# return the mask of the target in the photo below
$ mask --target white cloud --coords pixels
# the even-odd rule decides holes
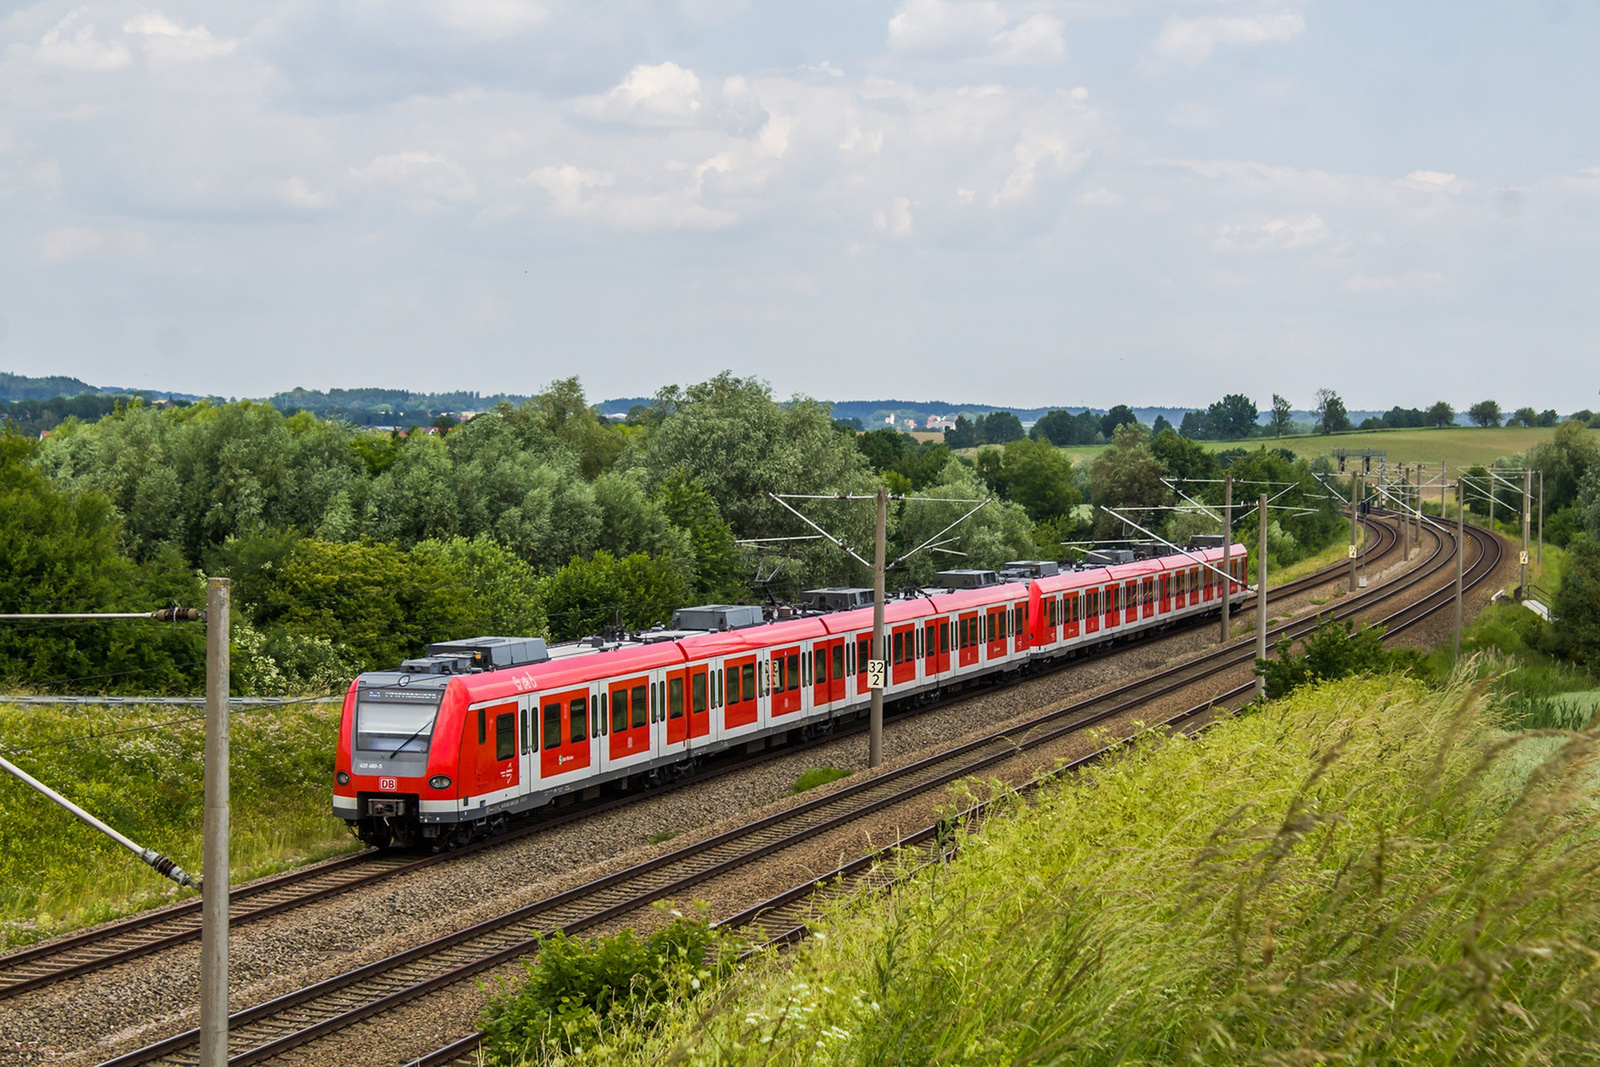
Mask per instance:
[[[68,15],[46,32],[32,52],[42,63],[74,71],[108,71],[127,66],[132,61],[129,49],[121,42],[103,41],[97,38],[95,24],[82,19],[85,9],[78,9]]]
[[[550,20],[551,12],[545,5],[524,0],[447,0],[436,7],[438,19],[446,26],[467,32],[473,36],[491,39],[541,26]]]
[[[1078,202],[1086,206],[1099,207],[1121,207],[1127,202],[1122,195],[1101,185],[1101,187],[1084,191],[1078,195]]]
[[[1400,274],[1370,276],[1358,273],[1345,280],[1340,287],[1341,291],[1350,294],[1395,293],[1416,292],[1434,287],[1442,281],[1442,276],[1436,272],[1410,271]]]
[[[1450,191],[1459,191],[1463,185],[1458,181],[1456,175],[1442,172],[1426,170],[1416,170],[1406,176],[1407,181],[1424,187],[1442,189]]]
[[[1241,224],[1221,227],[1212,246],[1214,251],[1225,254],[1274,252],[1298,250],[1318,244],[1325,240],[1329,233],[1328,227],[1317,214],[1306,214],[1295,217],[1279,218],[1260,224]]]
[[[734,129],[754,127],[765,117],[745,78],[737,76],[707,86],[695,72],[668,61],[654,65],[635,66],[621,83],[603,95],[579,99],[573,107],[577,113],[592,120],[657,128],[721,125]]]
[[[1222,111],[1214,106],[1196,101],[1184,101],[1175,106],[1167,115],[1166,121],[1171,125],[1198,132],[1203,132],[1215,129],[1222,123]]]
[[[913,218],[910,208],[911,203],[908,197],[896,196],[887,209],[880,209],[874,213],[872,221],[874,231],[885,232],[897,238],[908,236],[912,232]]]
[[[1211,16],[1195,17],[1173,16],[1167,20],[1139,64],[1140,73],[1152,75],[1173,67],[1194,68],[1206,62],[1219,45],[1252,46],[1287,43],[1305,30],[1304,17],[1297,12],[1271,11],[1249,16]]]
[[[1066,54],[1062,21],[1046,13],[1013,13],[996,0],[904,0],[888,24],[888,44],[891,51],[911,57],[936,60],[961,60],[1010,65],[1031,65],[1056,63]]]
[[[59,263],[100,254],[138,254],[150,251],[155,245],[148,236],[142,233],[117,229],[86,226],[72,226],[57,229],[44,234],[40,241],[39,258],[45,263]]]
[[[125,23],[123,27],[124,32],[145,38],[144,46],[152,61],[160,65],[171,64],[227,55],[238,46],[238,40],[218,40],[203,26],[185,27],[159,13],[145,13]]]
[[[376,158],[352,175],[359,184],[391,185],[411,195],[407,202],[414,207],[432,207],[443,201],[463,201],[473,199],[478,191],[468,171],[454,160],[440,153],[413,150],[384,155]]]

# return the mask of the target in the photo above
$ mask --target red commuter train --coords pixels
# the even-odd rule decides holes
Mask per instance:
[[[697,759],[740,744],[755,748],[864,714],[870,703],[867,672],[873,619],[870,606],[764,622],[759,608],[714,606],[680,612],[673,629],[649,631],[618,640],[593,639],[547,648],[540,639],[480,638],[431,645],[427,657],[357,677],[346,695],[339,735],[333,809],[363,841],[379,846],[454,845],[503,827],[507,817],[573,794],[593,800],[605,785],[689,770]],[[1220,610],[1221,545],[1106,566],[936,590],[885,602],[885,701],[920,699],[971,681],[1070,656],[1092,646]],[[1246,589],[1245,548],[1235,545],[1230,560],[1234,592]],[[996,576],[991,572],[946,572],[954,576]]]

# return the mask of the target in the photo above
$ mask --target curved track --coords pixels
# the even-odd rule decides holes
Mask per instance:
[[[1253,659],[1253,639],[1228,645],[1095,698],[1079,701],[908,765],[860,781],[651,860],[232,1015],[230,1022],[236,1052],[230,1064],[254,1064],[333,1036],[353,1024],[407,1004],[536,950],[540,938],[558,930],[575,933],[613,920],[865,817],[991,767],[1114,715],[1134,709]],[[1446,532],[1428,558],[1396,581],[1344,599],[1331,614],[1341,620],[1418,589],[1453,561],[1454,537]],[[193,1064],[198,1032],[189,1031],[112,1060],[105,1067],[150,1063]],[[1451,586],[1428,592],[1384,619],[1394,633],[1408,628],[1450,603]],[[1501,555],[1499,541],[1471,531],[1481,549],[1468,577],[1474,585],[1492,572]],[[1195,718],[1222,702],[1249,696],[1255,687],[1250,683],[1206,699],[1173,719]],[[1294,621],[1272,629],[1269,636],[1303,637],[1319,624],[1315,618]]]
[[[508,833],[446,853],[422,856],[368,850],[238,887],[230,892],[229,919],[231,928],[550,829],[663,793],[661,787],[572,809],[542,810]],[[0,956],[0,1000],[80,974],[87,973],[196,940],[200,935],[200,904],[198,899],[134,916]],[[802,749],[803,743],[761,753],[726,758],[671,786],[691,784],[744,770]],[[1349,564],[1342,562],[1268,591],[1269,603],[1341,578]],[[1372,564],[1387,557],[1397,547],[1398,536],[1391,525],[1367,520],[1365,525],[1372,537],[1363,559]],[[955,690],[935,703],[926,703],[913,710],[926,710],[991,689]],[[809,743],[819,744],[866,729],[865,721],[859,721]],[[1088,654],[1107,655],[1127,645],[1112,640]],[[1057,670],[1082,661],[1079,657],[1047,668]],[[1254,604],[1253,596],[1238,601],[1239,605]]]

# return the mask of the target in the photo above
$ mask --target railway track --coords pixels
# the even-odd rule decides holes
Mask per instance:
[[[424,856],[364,851],[232,889],[230,896],[230,929],[519,839],[651,797],[660,797],[662,787],[648,791],[621,796],[577,809],[542,811],[507,833],[448,852]],[[0,1000],[196,940],[200,935],[200,901],[194,900],[134,916],[0,956]],[[865,721],[859,721],[813,741],[720,762],[695,775],[670,784],[669,789],[741,771],[801,749],[807,744],[822,744],[866,729]],[[1268,591],[1269,603],[1302,593],[1342,576],[1348,565],[1342,562]],[[1399,537],[1390,525],[1369,520],[1365,523],[1372,538],[1363,553],[1368,563],[1380,562],[1396,548]],[[958,690],[913,710],[925,711],[990,689]],[[1128,646],[1114,643],[1093,654],[1107,655]],[[1082,661],[1074,658],[1050,669],[1056,670]],[[1246,605],[1255,603],[1251,596],[1238,602]]]
[[[1234,643],[1104,694],[1063,707],[888,772],[871,777],[659,857],[234,1014],[230,1019],[235,1065],[255,1064],[332,1036],[358,1022],[411,1003],[536,950],[540,938],[559,930],[574,934],[631,914],[658,900],[682,895],[693,887],[944,786],[983,771],[1098,722],[1252,660],[1254,648]],[[1419,586],[1453,559],[1443,539],[1422,566],[1393,583],[1347,598],[1332,615],[1348,618]],[[106,1067],[151,1063],[194,1064],[198,1032],[188,1031],[107,1062]],[[1448,602],[1449,590],[1435,590],[1386,619],[1396,632],[1417,623]],[[1498,541],[1483,542],[1495,545],[1493,555],[1481,549],[1470,578],[1476,585],[1500,557]],[[1271,635],[1304,636],[1318,623],[1312,618],[1275,627]],[[1223,700],[1245,696],[1254,686],[1238,686],[1189,710],[1193,716]]]

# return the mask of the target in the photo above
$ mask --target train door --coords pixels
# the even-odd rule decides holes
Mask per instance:
[[[856,682],[856,696],[861,697],[869,695],[867,675],[868,663],[872,657],[871,640],[871,635],[869,634],[857,636],[854,640],[855,674]]]
[[[475,719],[476,735],[470,727],[465,733],[462,747],[464,756],[471,745],[472,758],[461,762],[474,768],[474,792],[481,794],[506,789],[518,783],[518,709],[515,702],[475,710],[469,717]]]
[[[958,667],[966,667],[977,664],[979,660],[979,616],[975,613],[959,615],[957,621]]]
[[[1159,612],[1168,614],[1173,608],[1171,592],[1172,575],[1164,573],[1158,577],[1159,597]]]
[[[540,777],[545,781],[588,767],[591,761],[589,698],[587,692],[541,696],[538,738],[540,750]]]
[[[1061,598],[1062,636],[1064,640],[1078,637],[1081,631],[1083,596],[1077,593],[1068,593]]]
[[[724,685],[723,730],[729,730],[755,723],[759,716],[756,668],[756,660],[753,656],[725,662]]]
[[[814,644],[812,652],[813,707],[820,707],[845,698],[844,686],[844,639],[837,638]]]
[[[924,671],[927,676],[933,677],[948,669],[949,653],[949,620],[940,618],[927,620],[924,626]]]
[[[1132,623],[1138,620],[1139,614],[1138,591],[1139,587],[1137,581],[1127,581],[1122,586],[1124,598],[1122,605],[1123,611],[1123,622]]]
[[[1120,611],[1121,591],[1121,586],[1113,582],[1106,585],[1102,593],[1102,626],[1106,628],[1117,626],[1121,619]]]
[[[771,715],[775,717],[800,711],[802,704],[801,651],[798,645],[774,651],[771,655],[771,681],[772,694]]]
[[[518,773],[519,782],[525,783],[524,793],[532,788],[538,779],[537,768],[537,717],[539,706],[537,694],[531,699],[525,698],[519,709],[518,722]]]
[[[710,729],[710,710],[711,702],[709,693],[711,672],[707,665],[690,666],[688,673],[688,737],[693,738],[706,736]]]
[[[1141,616],[1147,620],[1155,615],[1157,603],[1156,596],[1155,580],[1152,576],[1141,580],[1140,600],[1142,609]]]
[[[688,670],[668,672],[665,682],[666,692],[666,740],[669,745],[685,743],[689,735],[688,730],[689,720],[687,712],[686,691]]]
[[[1014,640],[1014,650],[1019,653],[1025,653],[1030,647],[1030,628],[1028,624],[1028,616],[1029,606],[1027,601],[1020,601],[1012,604],[1010,611],[1011,615],[1011,627]]]
[[[1006,653],[1005,626],[1006,610],[1002,608],[991,608],[986,611],[983,623],[985,628],[986,660],[996,660],[1004,657]]]
[[[915,626],[891,627],[889,631],[890,659],[889,685],[892,686],[916,680],[916,663]]]
[[[650,730],[649,683],[643,677],[621,682],[612,682],[609,697],[609,759],[613,762],[650,753]]]

